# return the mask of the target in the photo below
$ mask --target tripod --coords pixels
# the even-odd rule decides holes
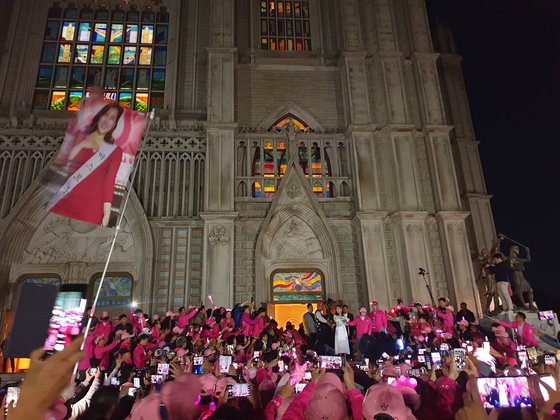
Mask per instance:
[[[430,298],[433,306],[436,306],[435,300],[433,296],[431,288],[427,279],[426,280],[426,275],[430,275],[429,274],[424,268],[419,268],[418,276],[419,275],[421,275],[423,277],[425,285],[429,293]]]

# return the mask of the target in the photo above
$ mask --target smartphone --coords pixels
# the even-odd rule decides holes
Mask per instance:
[[[312,380],[312,377],[311,372],[307,371],[304,374],[303,381],[304,381],[308,382]]]
[[[462,370],[465,368],[466,364],[465,357],[466,357],[466,353],[465,349],[461,348],[454,348],[453,350],[453,354],[455,363],[458,370]]]
[[[490,342],[485,340],[482,347],[489,352],[490,352],[490,348],[491,348]]]
[[[321,369],[334,370],[341,370],[343,365],[343,361],[342,357],[338,356],[319,356],[319,366]]]
[[[422,374],[422,370],[420,369],[414,368],[416,369],[410,369],[406,372],[408,376],[420,376]]]
[[[396,378],[394,377],[387,377],[387,384],[391,385],[395,382]]]
[[[474,349],[472,345],[468,344],[467,343],[466,350],[467,348],[467,353],[470,354],[472,353]]]
[[[20,388],[18,387],[9,387],[7,388],[6,399],[6,403],[5,407],[7,408],[11,407],[13,401],[13,407],[17,406],[17,403],[19,398],[20,392]]]
[[[358,366],[360,370],[366,372],[366,373],[369,372],[369,364],[363,364]]]
[[[249,384],[247,383],[243,383],[239,384],[229,384],[227,385],[228,393],[228,397],[233,398],[243,397],[247,397],[250,395],[249,388]]]
[[[385,352],[383,352],[382,355],[383,358],[387,360],[388,359],[391,357]]]
[[[485,408],[489,410],[496,408],[508,408],[513,407],[520,408],[533,406],[533,401],[530,394],[527,377],[523,376],[519,377],[479,378],[477,380],[480,397]]]
[[[162,375],[168,375],[169,373],[169,364],[165,363],[158,363],[157,368],[157,374]]]
[[[98,370],[98,368],[90,368],[89,370],[89,374],[93,376],[97,374]]]
[[[229,354],[233,354],[234,352],[234,346],[232,345],[228,345],[227,344],[226,349]]]
[[[397,346],[397,348],[400,350],[398,351],[403,351],[404,349],[404,341],[402,337],[401,337],[396,340]]]
[[[517,351],[516,352],[520,370],[521,369],[528,369],[529,367],[529,360],[527,350],[519,350]]]
[[[450,348],[448,344],[446,343],[442,343],[439,349],[441,356],[445,358],[445,357],[449,356],[449,350]]]
[[[552,375],[539,375],[539,379],[541,380],[549,386],[554,390],[558,389],[557,388],[556,383]],[[548,401],[550,398],[549,394],[547,390],[543,385],[539,383],[539,387],[544,400],[544,401]]]
[[[140,377],[133,377],[133,387],[136,388],[140,388],[141,386],[141,384]]]
[[[128,395],[132,397],[135,397],[136,393],[138,390],[138,388],[134,387],[130,387],[128,390]]]
[[[528,357],[531,362],[531,363],[536,364],[538,363],[538,356],[537,351],[535,347],[527,347],[526,349]]]
[[[259,351],[253,351],[253,358],[255,362],[258,362],[260,357],[261,352]]]
[[[82,292],[58,292],[56,298],[49,323],[47,337],[44,344],[44,348],[49,355],[62,350],[70,344],[72,340],[81,334],[81,325],[86,306],[87,300],[82,298]]]
[[[119,378],[113,377],[111,377],[110,380],[110,385],[113,386],[120,386],[120,383]]]
[[[278,360],[277,364],[279,371],[280,372],[284,372],[285,370],[285,365],[283,360]]]
[[[302,392],[307,384],[305,383],[299,383],[295,385],[295,393],[298,394]]]
[[[431,352],[431,359],[435,370],[440,370],[442,369],[441,354],[438,352]]]
[[[230,366],[232,363],[232,356],[230,355],[222,355],[219,357],[219,361],[220,371],[222,374],[227,374],[229,371]]]
[[[556,360],[555,355],[551,354],[545,354],[544,357],[544,361],[545,365],[549,365],[553,366],[556,364]]]
[[[540,311],[538,312],[538,316],[539,320],[554,320],[554,314],[552,310],[547,310],[549,311]]]
[[[151,383],[155,384],[159,384],[163,383],[164,379],[164,376],[160,374],[154,374],[156,375],[151,375]]]
[[[369,366],[369,358],[364,358],[363,363],[365,366]]]

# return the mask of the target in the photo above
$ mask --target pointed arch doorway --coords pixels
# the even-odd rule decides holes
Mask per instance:
[[[271,275],[271,295],[272,301],[268,303],[267,311],[278,323],[279,327],[285,328],[287,322],[291,322],[295,329],[298,329],[299,325],[303,321],[303,316],[307,310],[307,306],[310,302],[316,310],[317,303],[324,300],[324,276],[321,270],[315,269],[290,269],[286,270],[280,269],[274,271]]]

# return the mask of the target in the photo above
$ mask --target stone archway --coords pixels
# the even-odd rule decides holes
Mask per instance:
[[[3,222],[3,228],[0,232],[0,306],[4,310],[11,306],[17,285],[17,281],[23,274],[57,273],[65,283],[89,283],[93,274],[102,271],[106,260],[110,235],[109,230],[53,215],[44,209],[44,200],[40,189],[32,186]],[[132,192],[125,214],[125,222],[117,240],[116,253],[110,265],[111,271],[125,271],[131,273],[135,279],[134,300],[150,302],[153,259],[153,240],[150,226],[144,211],[135,193]]]

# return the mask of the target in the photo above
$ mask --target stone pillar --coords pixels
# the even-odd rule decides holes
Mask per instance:
[[[233,262],[234,240],[234,219],[238,216],[234,211],[234,142],[236,125],[234,118],[234,98],[236,49],[234,45],[234,0],[211,0],[211,15],[210,46],[207,50],[208,54],[208,100],[207,147],[205,173],[205,187],[204,212],[201,216],[205,222],[204,231],[203,296],[212,295],[218,306],[233,304],[233,287],[234,275]]]
[[[376,299],[379,303],[381,308],[389,308],[392,302],[388,279],[390,275],[385,247],[384,223],[387,213],[377,212],[369,213],[357,213],[354,221],[359,227],[361,235],[361,247],[365,256],[364,261],[363,273],[367,287],[368,297],[368,303]]]
[[[426,135],[426,146],[428,157],[436,207],[437,210],[449,211],[460,210],[461,206],[458,184],[449,135],[449,129],[445,130],[443,129],[428,129]]]
[[[446,124],[446,119],[442,93],[437,68],[437,61],[440,54],[434,53],[424,53],[414,52],[412,55],[412,61],[415,69],[417,80],[417,88],[419,92],[419,100],[422,113],[422,118],[425,124],[430,124],[437,125]]]
[[[402,270],[402,274],[403,292],[407,294],[401,297],[407,302],[418,301],[422,303],[431,302],[430,296],[423,279],[419,274],[419,268],[423,268],[432,273],[432,264],[431,251],[428,238],[428,232],[426,226],[426,219],[428,214],[424,212],[402,212],[391,215],[391,222],[395,225],[396,231],[397,245],[399,249],[399,257]],[[431,288],[435,299],[437,300],[435,283],[432,276],[428,275],[425,277]]]
[[[473,312],[482,315],[482,309],[475,280],[465,223],[465,219],[469,216],[469,212],[439,212],[437,215],[441,240],[443,247],[447,278],[448,282],[448,289],[451,295],[450,298],[457,306],[462,301],[466,302]]]

